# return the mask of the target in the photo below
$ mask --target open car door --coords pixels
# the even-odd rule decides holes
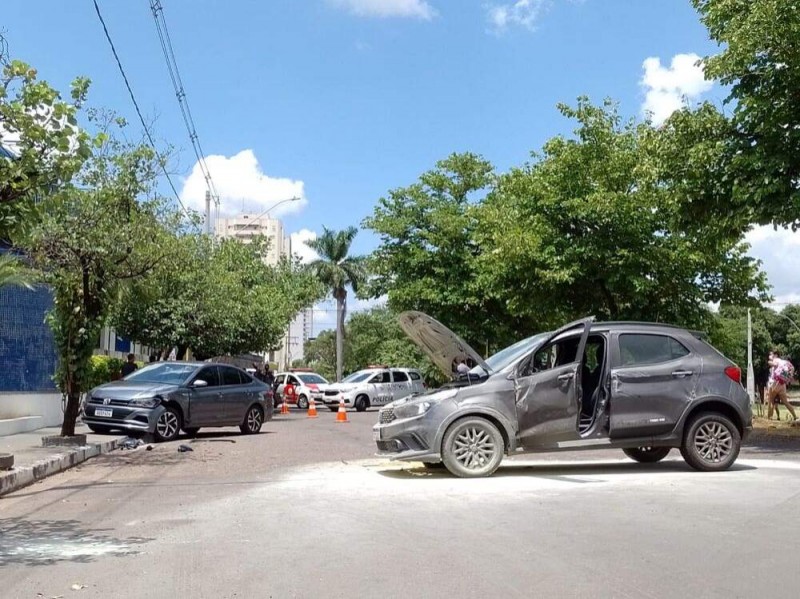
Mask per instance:
[[[521,361],[514,373],[517,415],[520,440],[523,447],[552,446],[558,442],[579,439],[579,421],[581,409],[581,365],[593,317],[572,322],[557,330],[528,357]]]

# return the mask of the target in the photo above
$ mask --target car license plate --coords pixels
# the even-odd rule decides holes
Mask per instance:
[[[380,441],[381,439],[381,429],[373,429],[373,440],[376,441]]]
[[[112,417],[113,415],[113,410],[111,409],[106,409],[96,408],[94,414],[97,417]]]

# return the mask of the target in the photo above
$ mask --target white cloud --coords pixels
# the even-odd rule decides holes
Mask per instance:
[[[396,17],[415,18],[429,20],[435,17],[438,13],[427,0],[328,0],[330,4],[342,8],[355,15],[361,17],[388,18]]]
[[[704,78],[703,67],[697,63],[701,58],[696,54],[678,54],[673,57],[669,67],[663,66],[659,57],[648,57],[643,63],[644,74],[640,82],[645,91],[645,100],[642,107],[643,113],[651,115],[653,124],[660,125],[675,111],[685,106],[687,102],[695,101],[703,94],[712,89],[713,83]]]
[[[318,258],[320,256],[304,242],[311,241],[317,238],[317,233],[308,229],[301,229],[301,230],[290,235],[292,248],[292,254],[300,258],[303,263],[309,263]]]
[[[499,5],[489,5],[487,8],[487,16],[492,29],[497,33],[501,33],[505,31],[510,27],[517,26],[531,30],[535,29],[536,22],[542,11],[549,6],[550,0],[517,0],[513,2]]]
[[[796,267],[796,261],[792,258],[800,253],[800,232],[796,233],[786,229],[775,230],[772,226],[767,225],[753,228],[746,236],[746,240],[752,247],[749,254],[763,261],[762,269],[767,275],[777,307],[786,303],[797,303],[800,299],[800,272]]]
[[[288,198],[299,197],[300,201],[286,202],[269,214],[273,217],[299,211],[308,203],[304,195],[304,181],[272,177],[265,174],[253,151],[246,149],[230,157],[215,155],[207,156],[206,161],[214,184],[220,199],[219,213],[221,217],[231,216],[242,213],[260,213]],[[180,196],[185,205],[202,213],[205,209],[205,194],[207,187],[199,164],[195,163],[190,176],[186,178]]]

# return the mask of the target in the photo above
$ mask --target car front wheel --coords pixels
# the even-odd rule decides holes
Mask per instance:
[[[179,412],[171,406],[167,406],[157,419],[154,432],[155,440],[159,442],[166,442],[174,440],[178,435],[181,428],[181,418]]]
[[[670,447],[639,447],[622,449],[626,456],[637,462],[644,463],[655,463],[661,461],[670,453],[671,449]]]
[[[719,471],[728,469],[737,459],[741,444],[741,436],[737,428],[731,420],[722,414],[710,412],[701,414],[690,421],[685,433],[681,452],[684,459],[692,468],[702,471]]]
[[[308,399],[305,395],[301,395],[298,397],[297,406],[298,408],[304,410],[308,409],[309,404]]]
[[[240,426],[241,432],[245,434],[255,434],[259,432],[263,422],[263,415],[261,409],[256,406],[252,406],[248,411],[243,422]]]
[[[361,394],[355,401],[354,406],[357,412],[362,412],[366,411],[369,406],[369,401],[367,397]]]
[[[504,441],[501,433],[493,423],[481,417],[469,417],[453,423],[445,435],[442,448],[442,459],[447,469],[455,476],[465,478],[490,476],[499,466],[504,454]]]

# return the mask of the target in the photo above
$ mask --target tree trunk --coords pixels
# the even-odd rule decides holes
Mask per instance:
[[[343,373],[344,332],[345,310],[345,302],[346,296],[339,295],[336,299],[337,301],[337,315],[336,338],[336,378],[337,382],[341,382]]]
[[[185,360],[186,355],[188,350],[188,345],[180,345],[177,347],[176,356],[176,360],[181,361]]]
[[[73,436],[75,433],[75,428],[80,406],[80,393],[74,392],[67,393],[67,403],[62,424],[61,431],[61,436]]]

